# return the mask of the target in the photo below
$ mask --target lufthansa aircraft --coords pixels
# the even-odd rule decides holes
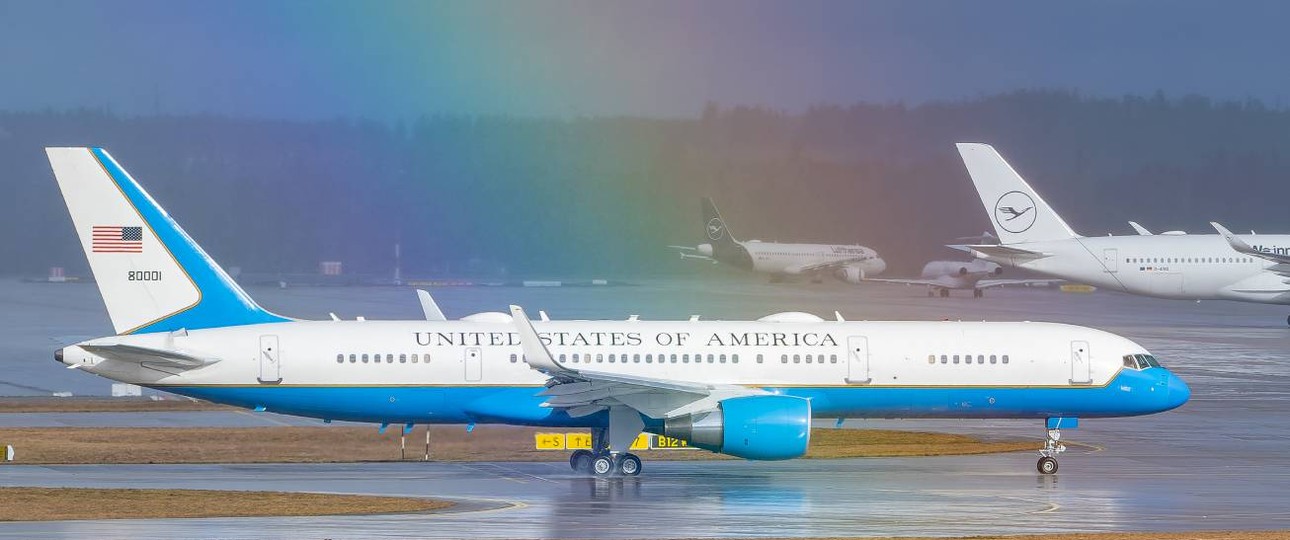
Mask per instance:
[[[850,283],[860,283],[867,276],[877,275],[886,269],[886,264],[873,249],[857,245],[797,244],[766,242],[756,240],[740,241],[735,239],[710,198],[704,197],[702,201],[702,214],[705,233],[710,242],[694,246],[668,246],[681,251],[681,257],[727,264],[743,269],[771,275],[774,282],[788,276],[810,276],[812,281],[819,282],[824,275],[831,275]]]
[[[1187,234],[1177,231],[1155,235],[1133,222],[1137,235],[1084,237],[1076,234],[990,145],[977,143],[958,143],[958,149],[1001,243],[961,246],[976,257],[1054,277],[1130,293],[1172,299],[1211,299],[1274,304],[1290,304],[1290,235],[1236,235],[1217,223],[1210,223],[1220,234]]]
[[[930,261],[923,268],[919,279],[904,279],[896,278],[878,279],[870,278],[865,281],[928,286],[928,296],[948,297],[951,290],[972,290],[974,299],[983,297],[986,289],[1011,285],[1018,286],[1046,286],[1061,280],[1047,279],[991,279],[1003,273],[1002,267],[998,264],[984,260],[962,261]]]
[[[116,333],[64,347],[55,352],[57,362],[111,379],[249,409],[323,419],[411,425],[488,423],[590,428],[594,451],[574,451],[570,466],[599,475],[639,475],[642,462],[626,450],[641,431],[680,438],[699,448],[755,460],[791,459],[807,452],[812,418],[1022,418],[1045,422],[1047,434],[1038,468],[1044,474],[1056,471],[1060,428],[1076,428],[1078,419],[1145,415],[1176,408],[1188,400],[1189,388],[1137,343],[1107,332],[1063,324],[956,322],[847,322],[788,312],[754,321],[530,321],[520,307],[448,322],[423,293],[426,321],[300,321],[274,314],[258,306],[172,219],[106,151],[98,148],[49,148],[48,155]]]

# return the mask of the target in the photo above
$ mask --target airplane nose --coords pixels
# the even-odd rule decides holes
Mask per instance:
[[[880,274],[885,271],[887,266],[884,259],[880,258],[876,258],[874,261],[874,269],[871,275],[876,275]]]
[[[1166,397],[1167,404],[1165,410],[1176,408],[1182,405],[1188,401],[1190,397],[1190,390],[1187,384],[1180,378],[1171,372],[1166,376],[1168,377]]]
[[[55,361],[59,363],[63,363],[64,355],[63,349],[61,348],[54,351],[54,357]]]

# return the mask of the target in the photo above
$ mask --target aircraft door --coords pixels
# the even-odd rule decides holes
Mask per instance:
[[[863,336],[850,336],[848,339],[848,369],[846,382],[850,384],[866,384],[871,381],[869,370],[869,353],[867,337]]]
[[[1070,354],[1071,356],[1071,377],[1070,382],[1073,384],[1088,384],[1092,382],[1090,356],[1088,343],[1085,341],[1072,341]]]
[[[266,384],[276,384],[282,382],[281,373],[281,361],[278,336],[272,335],[262,335],[260,339],[259,366],[259,373],[258,382]]]
[[[1114,248],[1103,249],[1103,256],[1102,261],[1108,273],[1116,273],[1118,270],[1118,249]]]
[[[479,382],[482,378],[482,350],[477,347],[470,347],[465,350],[465,355],[464,359],[465,367],[465,380],[468,382]]]

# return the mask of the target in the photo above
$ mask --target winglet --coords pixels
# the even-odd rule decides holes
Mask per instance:
[[[446,317],[431,296],[428,291],[421,289],[416,290],[424,315],[426,321],[447,321]]]
[[[515,305],[511,305],[510,309],[513,316],[513,323],[518,334],[525,362],[538,371],[553,377],[572,375],[576,373],[560,365],[543,343],[523,309]]]
[[[1152,236],[1153,234],[1147,229],[1134,221],[1129,221],[1130,226],[1141,236]]]

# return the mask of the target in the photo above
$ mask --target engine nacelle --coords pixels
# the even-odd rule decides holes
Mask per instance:
[[[811,410],[809,400],[797,397],[772,395],[731,398],[720,402],[717,409],[683,416],[666,420],[662,435],[685,440],[692,446],[747,459],[760,460],[780,460],[796,458],[805,454],[809,443],[811,423]]]
[[[696,248],[698,252],[702,255],[709,257],[713,257],[713,245],[704,243],[706,244],[699,244]]]
[[[857,284],[863,282],[865,275],[861,268],[853,266],[846,266],[837,269],[836,274],[837,278],[848,283]]]

